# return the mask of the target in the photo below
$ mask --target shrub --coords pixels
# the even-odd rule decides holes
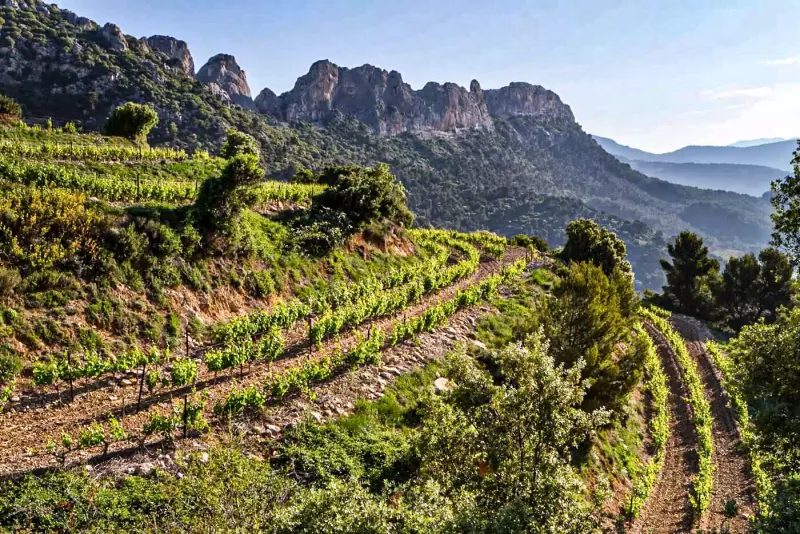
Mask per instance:
[[[145,141],[149,132],[158,122],[158,116],[155,110],[149,105],[145,105],[129,102],[124,105],[115,108],[105,125],[105,132],[109,135],[124,137],[136,141]]]
[[[260,148],[258,143],[252,136],[234,129],[227,130],[227,136],[226,140],[222,146],[220,152],[221,158],[230,159],[240,155],[250,155],[260,157]]]
[[[0,346],[0,384],[7,384],[16,378],[22,370],[22,365],[20,360],[15,351],[6,345]]]
[[[0,94],[0,115],[5,115],[3,116],[19,119],[22,115],[22,109],[19,103],[18,103],[13,99],[7,96]]]

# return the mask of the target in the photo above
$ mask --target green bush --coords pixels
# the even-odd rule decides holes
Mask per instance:
[[[18,103],[13,99],[7,96],[0,94],[0,115],[2,115],[18,119],[22,117],[22,109],[19,103]]]
[[[16,378],[22,370],[22,364],[15,351],[6,345],[2,345],[0,348],[0,384],[7,384]]]
[[[140,142],[145,141],[150,130],[158,124],[158,115],[152,106],[129,102],[124,105],[115,108],[105,124],[105,132],[109,135],[123,137]]]
[[[227,136],[226,140],[222,146],[220,152],[220,156],[226,159],[230,159],[240,155],[250,155],[260,157],[260,148],[258,143],[252,136],[234,129],[227,130]]]

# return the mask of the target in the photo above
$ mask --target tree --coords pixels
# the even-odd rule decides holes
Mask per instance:
[[[227,136],[226,140],[222,146],[220,152],[221,158],[230,159],[238,155],[252,155],[260,158],[260,147],[257,141],[252,136],[234,129],[227,130]]]
[[[291,182],[299,184],[314,184],[318,182],[317,178],[311,170],[303,168],[296,171],[292,177]]]
[[[566,262],[589,262],[601,267],[606,275],[610,275],[616,268],[625,273],[632,273],[632,268],[626,257],[626,247],[624,242],[618,238],[615,234],[600,226],[595,221],[588,219],[577,219],[569,224],[566,229],[567,240],[560,255],[561,259]]]
[[[582,483],[570,465],[570,451],[607,421],[608,414],[604,409],[587,413],[579,408],[588,385],[581,378],[581,362],[570,368],[559,367],[548,351],[548,345],[540,332],[529,338],[525,345],[511,345],[491,356],[496,368],[491,375],[463,353],[458,353],[450,362],[451,372],[456,388],[446,399],[434,398],[427,409],[419,441],[422,474],[441,482],[451,492],[462,491],[475,496],[477,503],[458,531],[482,532],[587,533],[596,530],[581,499]]]
[[[786,468],[786,472],[800,473],[800,308],[780,314],[774,324],[759,323],[744,327],[739,335],[729,344],[729,353],[735,363],[736,381],[741,386],[749,405],[758,408],[751,411],[752,420],[758,429],[760,437],[759,447],[769,452],[772,458]]]
[[[715,259],[709,258],[709,250],[703,243],[703,239],[690,231],[683,231],[673,242],[667,245],[668,252],[672,259],[672,263],[662,259],[660,263],[666,275],[668,285],[663,287],[663,304],[672,310],[694,316],[705,318],[710,314],[712,298],[709,281],[719,274],[719,262]]]
[[[731,327],[738,331],[745,325],[754,323],[762,317],[769,322],[774,321],[778,308],[791,305],[793,290],[792,282],[793,270],[789,257],[772,247],[760,252],[757,259],[752,253],[739,258],[731,258],[726,265],[725,270],[719,283],[714,285],[715,304],[721,318]]]
[[[793,155],[792,163],[794,171],[793,175],[772,182],[771,187],[773,195],[771,200],[774,210],[772,216],[774,231],[772,235],[772,245],[784,250],[792,259],[794,265],[800,265],[800,148]]]
[[[0,115],[17,119],[21,118],[22,114],[22,109],[19,103],[14,99],[4,95],[0,94]]]
[[[789,256],[771,247],[761,251],[759,255],[759,261],[761,265],[761,280],[759,286],[759,310],[758,317],[766,316],[768,322],[774,322],[777,311],[781,306],[791,306],[794,292],[793,280],[794,270]]]
[[[721,281],[714,289],[717,313],[725,315],[725,321],[733,328],[738,330],[746,324],[751,324],[756,321],[760,313],[758,299],[759,286],[761,282],[761,267],[754,254],[748,254],[739,258],[731,257],[725,267]]]
[[[546,334],[551,343],[551,352],[558,362],[571,366],[578,361],[585,362],[581,376],[593,384],[584,399],[585,407],[591,409],[602,406],[618,409],[641,377],[643,356],[627,344],[621,344],[629,338],[631,320],[635,314],[636,298],[630,277],[616,268],[608,278],[600,268],[589,263],[578,263],[571,266],[568,274],[554,290],[555,299],[542,314],[542,322]]]
[[[405,189],[390,172],[388,165],[380,164],[373,168],[365,167],[345,167],[329,169],[322,173],[319,182],[328,184],[326,190],[313,198],[311,210],[312,214],[322,214],[328,210],[343,213],[356,229],[363,227],[370,223],[383,220],[388,220],[401,225],[410,226],[413,221],[413,215],[407,207]]]
[[[229,160],[219,177],[211,178],[202,183],[194,205],[195,211],[201,225],[214,229],[221,229],[235,222],[241,212],[247,205],[244,193],[247,186],[253,185],[263,178],[264,173],[256,156],[248,154],[235,156]]]
[[[105,126],[105,131],[108,135],[124,137],[139,142],[144,142],[151,129],[158,124],[158,115],[152,106],[129,102],[114,109],[111,115],[107,120]]]

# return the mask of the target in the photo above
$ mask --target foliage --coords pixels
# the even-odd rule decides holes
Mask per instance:
[[[235,129],[228,129],[227,136],[225,141],[220,149],[220,156],[226,159],[231,159],[240,155],[250,155],[260,157],[260,149],[256,140],[251,136]]]
[[[729,345],[729,353],[735,365],[735,380],[748,404],[754,407],[751,419],[759,434],[759,447],[770,459],[787,472],[800,472],[800,411],[800,328],[800,308],[780,313],[775,324],[760,323],[745,327]]]
[[[22,114],[22,108],[16,100],[5,95],[0,94],[0,114],[9,117],[16,118],[20,118]]]
[[[671,310],[706,319],[711,313],[712,301],[711,291],[709,285],[718,274],[719,270],[719,265],[718,261],[709,257],[709,250],[703,243],[703,239],[692,232],[684,231],[672,243],[668,244],[668,251],[673,263],[661,259],[661,264],[666,274],[667,285],[663,287],[663,305]]]
[[[580,483],[569,464],[569,451],[607,420],[608,413],[602,410],[587,413],[579,408],[587,385],[581,379],[581,362],[568,369],[556,365],[554,358],[548,354],[547,344],[540,334],[527,339],[525,346],[512,345],[494,355],[499,383],[470,358],[455,356],[451,373],[457,388],[444,400],[435,399],[425,414],[420,443],[423,472],[440,480],[447,480],[454,488],[467,489],[476,495],[478,517],[470,519],[475,532],[589,532],[593,530],[591,521],[580,503]]]
[[[158,115],[152,106],[129,102],[114,109],[105,124],[105,132],[110,135],[123,137],[140,142],[145,141],[151,129],[158,124]]]
[[[649,395],[652,413],[648,421],[648,428],[652,444],[652,449],[649,456],[641,461],[636,472],[632,473],[633,479],[633,485],[630,498],[626,500],[625,512],[630,519],[638,517],[658,479],[659,474],[663,467],[667,444],[670,434],[669,420],[670,416],[668,402],[669,391],[666,376],[652,341],[641,325],[637,325],[635,342],[640,345],[639,351],[644,354],[645,381],[643,385],[643,391]]]
[[[794,171],[793,175],[772,182],[772,194],[771,201],[774,211],[771,215],[774,229],[772,236],[772,244],[784,250],[792,258],[795,265],[800,264],[800,149],[793,154],[792,164]]]
[[[638,353],[632,345],[627,344],[623,350],[619,344],[626,341],[635,311],[635,295],[630,277],[615,269],[609,277],[604,274],[602,269],[590,263],[573,263],[568,274],[554,290],[555,300],[547,306],[538,320],[544,325],[545,332],[551,343],[551,352],[559,363],[571,365],[580,360],[584,362],[583,377],[591,382],[593,386],[584,399],[587,408],[605,407],[618,409],[641,377],[643,354]]]
[[[768,322],[775,322],[778,308],[792,305],[793,283],[793,269],[788,257],[774,248],[769,248],[760,252],[758,258],[751,253],[740,258],[732,258],[727,262],[720,282],[713,286],[715,305],[714,313],[722,318],[726,324],[738,332],[744,325],[753,324],[763,317]]]
[[[676,355],[682,374],[683,381],[689,393],[688,400],[692,408],[698,444],[698,472],[692,479],[693,492],[690,499],[693,510],[697,517],[701,516],[710,503],[713,484],[713,475],[715,467],[712,459],[713,453],[712,423],[713,419],[709,402],[705,396],[705,390],[695,360],[691,357],[681,336],[673,330],[669,322],[660,315],[643,308],[640,312],[644,318],[653,324],[664,336]]]
[[[770,502],[774,497],[774,489],[769,476],[764,469],[764,462],[763,453],[759,450],[757,437],[750,420],[749,411],[742,387],[737,378],[734,360],[724,353],[719,345],[712,341],[708,341],[705,345],[707,352],[720,373],[722,386],[726,394],[730,398],[731,406],[736,413],[738,426],[744,446],[748,449],[750,464],[750,470],[753,476],[756,488],[756,496],[758,504],[758,514],[760,518],[770,518]]]
[[[223,170],[221,176],[206,180],[202,185],[198,193],[194,206],[200,223],[213,229],[218,229],[235,226],[239,215],[246,206],[246,197],[244,193],[244,189],[257,183],[263,176],[263,170],[259,165],[258,158],[250,153],[232,157]]]
[[[312,200],[312,217],[316,214],[322,215],[327,210],[343,213],[354,227],[358,229],[373,222],[386,219],[409,227],[413,221],[413,216],[406,205],[405,189],[390,172],[388,165],[380,164],[372,168],[350,167],[328,169],[318,181],[328,185],[326,190]]]
[[[603,272],[608,276],[616,269],[626,274],[632,274],[632,268],[626,257],[626,244],[614,234],[599,226],[595,221],[586,219],[579,219],[570,223],[566,228],[567,240],[559,256],[566,262],[589,262],[602,268]]]

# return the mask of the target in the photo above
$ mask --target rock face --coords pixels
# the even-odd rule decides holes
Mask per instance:
[[[401,74],[395,71],[391,72],[368,65],[350,69],[340,67],[326,60],[314,63],[308,73],[297,80],[294,88],[280,97],[278,107],[268,94],[261,98],[261,110],[285,120],[318,122],[326,120],[335,112],[354,117],[370,126],[378,135],[394,135],[407,131],[453,131],[480,128],[491,128],[491,121],[480,91],[467,91],[458,85],[429,83],[421,91],[415,91],[403,81]]]
[[[278,117],[282,115],[280,98],[269,88],[264,88],[255,100],[255,108],[261,113]]]
[[[531,116],[552,121],[565,121],[574,122],[574,117],[569,107],[562,102],[557,94],[540,86],[521,82],[513,82],[508,86],[494,90],[486,90],[485,95],[486,101],[490,114],[495,117],[506,118],[512,116]]]
[[[255,109],[245,72],[241,69],[232,55],[224,54],[218,54],[210,59],[197,73],[196,79],[206,85],[216,85],[216,87],[211,87],[212,91],[217,92],[221,90],[220,96],[227,96],[229,100],[243,107],[250,109]]]
[[[169,36],[155,35],[145,39],[151,48],[164,54],[175,62],[175,65],[188,75],[194,78],[195,74],[195,67],[193,59],[186,42]]]
[[[128,50],[128,44],[124,34],[120,28],[116,24],[108,23],[98,30],[99,35],[111,49],[119,51],[124,51]]]
[[[502,89],[484,92],[477,81],[473,80],[468,91],[457,84],[428,82],[421,90],[414,91],[396,71],[388,71],[369,65],[348,69],[324,60],[313,64],[308,73],[298,79],[293,89],[277,97],[270,89],[265,89],[256,100],[256,108],[261,112],[288,121],[324,122],[336,113],[355,118],[371,127],[377,135],[395,135],[405,132],[455,132],[478,129],[492,130],[494,117],[505,118],[517,115],[533,116],[545,120],[573,120],[569,107],[563,104],[555,93],[530,84],[516,83]]]

